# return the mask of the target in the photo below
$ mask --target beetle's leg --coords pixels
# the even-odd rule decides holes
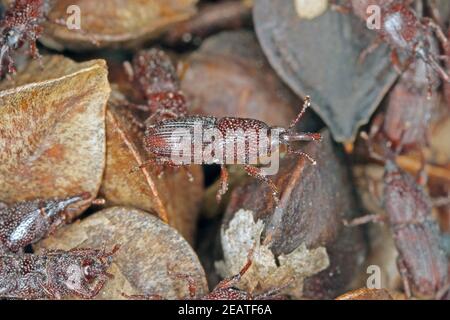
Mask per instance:
[[[265,183],[269,186],[271,190],[276,204],[280,203],[279,202],[279,193],[278,189],[274,183],[268,178],[261,173],[261,169],[248,165],[244,165],[244,168],[247,173],[251,176]]]
[[[358,64],[360,65],[364,64],[365,61],[367,57],[371,54],[380,46],[383,41],[382,37],[381,36],[377,36],[369,45],[369,46],[362,51],[359,55],[358,60]]]
[[[395,71],[400,75],[403,73],[404,66],[400,61],[400,57],[399,59],[398,52],[394,49],[392,49],[390,54],[391,62],[393,66]]]
[[[421,163],[418,173],[417,171],[417,175],[416,179],[417,183],[423,186],[425,186],[427,183],[428,177],[426,169],[426,159],[423,150],[420,150],[420,159]]]
[[[447,300],[449,296],[447,294],[450,294],[449,289],[450,291],[450,282],[449,282],[440,289],[438,291],[436,294],[435,299],[438,300],[445,299],[443,298],[447,295]]]
[[[237,283],[239,282],[242,277],[248,270],[251,266],[252,262],[253,249],[251,249],[248,255],[247,260],[245,264],[238,274],[235,275],[225,279],[221,281],[217,285],[213,290],[224,289],[229,288],[233,286]]]
[[[61,297],[58,293],[53,286],[47,283],[44,283],[41,279],[37,279],[37,283],[49,298],[55,300],[55,299],[60,301]],[[47,276],[50,277],[50,275]]]
[[[408,271],[403,261],[399,256],[397,259],[397,267],[403,282],[404,290],[405,294],[408,299],[412,297],[412,295],[409,281],[408,276]]]
[[[150,125],[161,121],[178,118],[178,114],[168,109],[159,109],[150,115],[145,122],[146,125]]]
[[[347,1],[343,4],[338,4],[336,0],[331,0],[329,1],[330,9],[333,11],[343,14],[350,14],[352,11],[352,6],[350,2],[348,1]]]
[[[127,103],[127,107],[140,111],[148,113],[152,111],[151,110],[150,106],[142,104]]]
[[[129,295],[125,293],[120,294],[125,298],[127,299],[134,300],[163,300],[164,298],[160,295],[155,294],[151,294],[145,295],[146,294],[138,295]]]
[[[429,30],[435,31],[434,32],[444,48],[447,48],[448,44],[448,40],[445,34],[440,26],[431,19],[427,17],[423,17],[422,20],[423,24],[428,27]]]
[[[377,214],[372,214],[370,215],[364,215],[364,216],[353,219],[350,221],[344,219],[343,222],[344,225],[349,227],[353,227],[373,222],[374,223],[382,223],[386,222],[387,218],[385,215]]]
[[[220,187],[216,195],[217,202],[220,202],[221,200],[223,195],[227,192],[228,188],[228,181],[229,175],[226,165],[221,165],[220,185]]]
[[[296,278],[291,278],[288,282],[281,286],[276,288],[273,288],[263,293],[256,296],[255,295],[255,300],[266,300],[281,299],[284,297],[277,297],[282,291],[292,285],[295,279]]]
[[[194,298],[196,296],[197,290],[197,286],[195,281],[193,277],[187,274],[179,273],[174,272],[171,267],[168,267],[168,275],[173,278],[187,281],[188,285],[189,292],[190,298]]]
[[[431,199],[433,206],[439,207],[448,206],[450,205],[450,196],[445,197],[444,195],[444,197],[440,197],[434,198]]]
[[[135,77],[134,70],[134,69],[132,65],[129,61],[125,61],[124,63],[123,61],[123,69],[130,82],[134,80],[134,75]]]
[[[293,154],[302,156],[308,159],[312,164],[312,165],[316,165],[317,163],[315,159],[314,159],[308,154],[299,150],[293,150],[293,149],[290,144],[289,146],[288,144],[287,148],[288,154]]]
[[[442,17],[440,13],[439,8],[436,2],[436,0],[425,1],[425,5],[427,5],[432,20],[436,21],[439,26],[443,25],[442,21]]]
[[[43,32],[43,27],[41,26],[35,26],[33,29],[33,30],[28,37],[29,42],[29,46],[30,54],[33,59],[39,59],[39,64],[40,62],[41,67],[43,67],[42,61],[42,57],[39,53],[36,43],[36,34],[39,34]]]
[[[125,115],[127,119],[133,125],[140,130],[141,130],[145,129],[146,125],[141,121],[134,116],[131,112],[126,112]],[[133,108],[138,105],[130,103],[125,106]]]

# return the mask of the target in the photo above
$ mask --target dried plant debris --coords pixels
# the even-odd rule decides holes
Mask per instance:
[[[119,93],[115,92],[109,103],[106,117],[107,129],[107,146],[106,167],[100,193],[107,201],[107,205],[113,205],[132,206],[155,214],[175,228],[188,240],[193,243],[195,233],[197,218],[203,193],[203,174],[199,166],[190,166],[189,169],[195,180],[190,181],[185,169],[181,168],[177,169],[152,166],[134,170],[147,160],[148,155],[143,146],[143,132],[133,124],[133,115],[127,107],[127,103]]]
[[[254,217],[252,212],[244,210],[239,210],[234,216],[226,230],[222,229],[221,234],[222,247],[224,254],[224,261],[216,262],[216,268],[222,277],[228,277],[238,273],[247,260],[248,252],[253,249],[252,260],[252,265],[240,282],[240,286],[246,290],[252,292],[257,289],[263,292],[275,287],[285,284],[289,286],[284,293],[289,295],[294,298],[301,298],[303,293],[303,285],[304,279],[313,275],[325,269],[329,266],[329,260],[325,247],[320,247],[308,250],[304,242],[289,254],[282,254],[277,257],[273,254],[268,245],[261,244],[261,237],[264,227],[264,223],[262,220],[254,221]]]
[[[302,103],[280,80],[269,66],[258,45],[254,33],[243,31],[224,32],[210,38],[203,43],[202,47],[187,58],[184,62],[186,67],[182,75],[182,88],[191,103],[190,113],[220,117],[231,116],[252,118],[260,120],[272,125],[278,125],[283,126],[288,125],[295,116]]]
[[[198,298],[206,294],[208,289],[204,272],[196,255],[191,247],[176,230],[164,223],[159,219],[140,210],[122,207],[113,207],[99,212],[77,223],[60,230],[53,236],[39,243],[37,248],[39,253],[44,249],[60,249],[67,250],[77,247],[100,247],[105,246],[109,248],[117,243],[121,246],[115,255],[110,271],[115,277],[109,280],[96,299],[123,299],[128,295],[159,295],[167,299],[180,299],[189,297],[188,285],[184,279],[178,279],[171,276],[167,272],[188,274],[193,278],[196,284]]]
[[[61,56],[46,56],[41,60],[45,68],[41,68],[38,61],[34,61],[12,81],[5,81],[0,84],[0,165],[0,200],[10,204],[18,201],[39,198],[64,197],[88,191],[95,198],[99,189],[105,165],[105,109],[110,90],[105,62],[101,60],[95,60],[78,64]],[[79,213],[90,204],[86,202],[72,213]]]
[[[302,151],[306,152],[317,161],[317,165],[313,167],[306,159],[294,157],[286,157],[280,161],[279,173],[271,177],[281,194],[279,206],[276,207],[272,196],[266,185],[251,181],[243,186],[234,190],[227,208],[223,224],[225,228],[240,209],[253,211],[255,221],[262,220],[265,226],[263,234],[265,241],[270,241],[272,252],[277,256],[290,253],[303,244],[308,248],[326,247],[330,262],[330,266],[325,270],[305,280],[303,291],[304,296],[310,298],[334,298],[349,286],[356,276],[356,272],[364,261],[365,255],[365,244],[360,230],[344,227],[342,221],[348,217],[354,217],[360,213],[356,202],[342,151],[332,143],[330,133],[324,130],[322,143],[309,143]]]
[[[41,41],[47,46],[59,50],[64,48],[76,51],[81,51],[89,49],[97,49],[106,47],[133,46],[157,37],[173,24],[189,18],[195,13],[197,0],[170,1],[162,0],[142,0],[138,1],[116,0],[108,0],[108,5],[99,5],[97,1],[85,0],[59,0],[54,2],[49,15],[49,21],[44,24],[45,31]],[[78,30],[74,27],[77,22],[81,23]],[[61,20],[66,23],[54,23]]]
[[[395,70],[391,67],[388,48],[383,46],[367,57],[363,63],[357,63],[361,52],[374,40],[374,36],[356,17],[329,11],[311,21],[299,18],[294,7],[294,1],[285,1],[282,6],[276,1],[262,0],[255,2],[254,13],[255,28],[261,45],[271,64],[285,82],[300,96],[311,95],[314,109],[328,125],[336,141],[352,143],[360,126],[366,124],[377,107],[397,77]]]

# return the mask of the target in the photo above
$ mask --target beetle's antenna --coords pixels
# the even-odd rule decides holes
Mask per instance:
[[[307,109],[311,104],[311,100],[310,96],[306,96],[304,100],[302,109],[297,116],[291,123],[287,130],[281,133],[281,138],[284,142],[305,141],[319,141],[323,138],[320,133],[314,133],[294,132],[293,130],[296,125],[301,119],[305,113]]]
[[[307,95],[304,100],[303,102],[303,106],[300,112],[297,116],[291,123],[288,129],[288,131],[294,128],[295,126],[303,116],[306,111],[307,108],[310,107],[311,103],[311,99],[309,95]]]

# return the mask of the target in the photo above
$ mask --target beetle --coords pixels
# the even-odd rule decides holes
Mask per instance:
[[[379,34],[374,43],[361,53],[360,58],[360,62],[364,61],[365,57],[376,49],[383,41],[389,44],[392,48],[391,55],[391,59],[394,66],[399,73],[410,63],[417,58],[423,60],[427,66],[433,70],[446,82],[450,81],[448,74],[438,61],[439,57],[431,52],[430,33],[432,30],[445,48],[448,44],[448,40],[438,24],[429,18],[423,18],[419,19],[416,13],[410,6],[411,1],[403,0],[350,0],[342,6],[333,4],[333,8],[338,11],[345,12],[353,11],[360,18],[366,22],[374,12],[368,9],[376,7],[380,10],[376,14],[379,18],[380,23],[379,28],[373,28]],[[406,65],[401,63],[398,56],[398,51],[403,52],[407,55]]]
[[[47,22],[62,26],[67,27],[65,19],[49,19],[49,13],[57,0],[15,0],[6,11],[3,18],[0,22],[0,79],[7,75],[16,73],[16,69],[12,55],[26,44],[28,44],[30,54],[33,59],[41,59],[36,42],[42,35],[44,30],[43,23]],[[75,31],[88,37],[91,42],[98,46],[98,42],[94,37],[83,30],[77,30]]]
[[[164,51],[155,48],[148,50],[143,50],[137,53],[133,58],[132,62],[124,62],[124,68],[125,72],[128,76],[129,80],[138,91],[141,99],[145,101],[145,104],[136,104],[130,103],[128,106],[144,112],[150,116],[145,123],[156,122],[173,118],[187,116],[188,110],[186,98],[180,88],[180,82],[175,68],[170,58]],[[138,126],[144,127],[142,124]]]
[[[50,8],[49,0],[16,0],[6,11],[3,19],[0,23],[0,77],[3,77],[5,72],[4,69],[6,66],[6,73],[15,73],[16,70],[12,56],[13,52],[23,47],[24,43],[28,43],[30,48],[30,55],[35,59],[40,58],[39,52],[37,48],[36,41],[41,35],[43,31],[42,23],[46,20],[46,16]]]
[[[299,150],[293,150],[291,143],[295,141],[320,141],[322,136],[318,133],[295,132],[295,127],[311,103],[310,98],[306,97],[300,112],[287,129],[276,127],[272,127],[261,121],[254,119],[231,117],[218,118],[209,116],[189,116],[166,120],[147,125],[144,138],[144,148],[157,159],[141,164],[141,168],[151,163],[160,163],[175,167],[198,162],[194,159],[200,156],[199,164],[221,164],[221,186],[216,197],[219,202],[228,189],[228,173],[225,165],[233,163],[243,164],[246,172],[269,186],[277,203],[279,199],[279,192],[274,183],[264,174],[262,169],[252,165],[264,163],[265,154],[260,153],[261,149],[272,152],[277,146],[272,145],[276,140],[287,146],[288,153],[303,156],[310,160],[313,165],[317,164],[309,155]],[[187,151],[190,155],[186,162],[175,162],[172,158],[181,151]],[[209,134],[213,136],[209,142],[205,142],[203,138]],[[195,133],[199,129],[200,137]],[[204,156],[210,150],[209,157]],[[201,147],[196,150],[196,144]],[[231,154],[226,151],[231,150]]]
[[[68,251],[60,250],[47,250],[38,254],[0,254],[0,297],[18,299],[59,299],[66,297],[74,296],[85,299],[90,299],[96,296],[103,287],[107,280],[113,277],[107,271],[111,264],[113,256],[120,247],[116,245],[109,253],[105,249],[77,248]]]
[[[66,222],[66,211],[71,204],[90,199],[90,193],[81,193],[81,194],[62,199],[58,198],[46,199],[47,200],[37,199],[30,201],[24,201],[0,208],[0,251],[5,250],[12,252],[18,252],[26,246],[34,243],[54,232],[58,228]]]
[[[421,60],[416,60],[408,66],[392,89],[388,96],[385,111],[377,114],[372,122],[369,134],[372,140],[376,138],[383,143],[386,142],[388,147],[395,151],[399,147],[399,153],[406,152],[413,150],[418,151],[421,156],[422,164],[419,174],[419,180],[423,185],[426,181],[425,165],[426,163],[422,148],[429,145],[429,134],[428,130],[432,112],[437,108],[440,101],[438,91],[438,87],[440,83],[439,79],[435,74],[429,75],[427,71],[426,63]],[[433,83],[430,87],[430,82]]]
[[[395,246],[398,252],[397,267],[402,278],[406,297],[416,296],[426,298],[432,297],[439,299],[443,297],[449,289],[448,268],[448,261],[441,242],[439,226],[432,216],[432,207],[430,198],[422,186],[417,183],[413,177],[399,168],[395,161],[395,153],[388,149],[386,161],[370,149],[372,157],[385,162],[383,199],[386,215],[368,215],[357,218],[349,222],[344,220],[344,225],[355,226],[371,222],[389,222]]]
[[[171,167],[179,167],[194,163],[203,164],[221,164],[221,186],[217,193],[216,197],[219,202],[228,189],[228,173],[225,165],[235,163],[233,160],[240,159],[247,173],[269,185],[277,203],[279,198],[277,187],[264,173],[261,169],[251,165],[263,163],[262,157],[268,153],[260,153],[260,147],[264,147],[264,142],[277,140],[288,146],[288,153],[298,154],[305,157],[315,164],[314,160],[306,153],[292,149],[291,143],[295,141],[320,141],[322,136],[318,133],[296,132],[294,128],[312,102],[309,97],[305,98],[302,109],[287,129],[283,128],[272,127],[261,121],[254,119],[231,117],[226,117],[219,119],[215,117],[195,115],[187,116],[188,110],[186,98],[180,88],[178,76],[169,56],[161,50],[151,49],[139,52],[133,59],[132,63],[126,62],[124,67],[129,79],[139,92],[145,104],[130,104],[131,107],[148,113],[148,117],[144,124],[138,124],[145,129],[143,144],[146,150],[153,158],[140,165],[139,169],[151,164],[161,164]],[[206,149],[217,150],[232,150],[231,154],[221,155],[211,152],[211,157],[203,158],[199,161],[190,160],[176,163],[171,158],[181,150],[184,146],[196,153],[203,154]],[[215,140],[208,143],[199,140],[195,133],[196,129],[205,132],[213,133]],[[192,145],[186,145],[179,140],[183,138],[191,138]],[[266,144],[265,151],[272,151],[272,145]],[[194,149],[200,143],[200,149]],[[235,148],[235,144],[243,146]]]

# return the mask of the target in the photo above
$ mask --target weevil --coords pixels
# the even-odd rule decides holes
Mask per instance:
[[[194,300],[272,300],[284,298],[279,294],[291,284],[290,282],[278,288],[275,288],[261,294],[255,295],[247,291],[239,289],[236,286],[244,275],[249,269],[251,267],[252,261],[251,256],[251,252],[245,264],[238,274],[220,281],[211,292],[201,297],[197,298],[197,285],[193,277],[187,274],[175,273],[169,269],[168,275],[175,279],[185,280],[187,283],[189,291],[189,299]],[[164,299],[164,297],[156,294],[148,295],[129,295],[123,294],[123,296],[130,299],[151,300],[159,300]]]
[[[130,104],[129,106],[145,112],[150,115],[145,123],[157,122],[168,119],[186,116],[188,112],[187,102],[186,98],[180,88],[180,84],[176,69],[173,64],[170,58],[164,51],[157,49],[151,49],[149,50],[143,50],[137,53],[134,57],[131,64],[130,62],[124,62],[124,68],[131,82],[140,94],[146,104]]]
[[[274,136],[283,144],[288,145],[288,152],[304,156],[314,164],[314,160],[307,154],[298,150],[293,150],[290,143],[297,141],[318,141],[322,136],[318,133],[312,133],[296,132],[294,128],[310,105],[310,97],[306,98],[298,115],[287,129],[270,126],[260,120],[234,117],[226,117],[219,119],[214,117],[197,115],[187,116],[187,103],[180,86],[176,71],[169,57],[162,50],[153,49],[139,52],[134,58],[132,63],[126,63],[125,68],[132,82],[138,89],[147,105],[137,105],[131,106],[151,114],[141,127],[145,127],[144,146],[147,152],[155,158],[139,166],[142,168],[148,165],[157,163],[173,167],[190,164],[194,162],[176,163],[171,158],[181,147],[179,131],[184,131],[188,137],[194,133],[194,128],[199,128],[202,132],[213,131],[221,136],[216,135],[212,143],[196,142],[197,137],[192,136],[192,151],[203,154],[207,148],[214,150],[234,150],[231,159],[242,159],[241,163],[248,174],[268,184],[277,203],[279,198],[277,189],[273,182],[265,175],[261,169],[251,164],[259,164],[262,156],[259,147],[263,143],[261,137],[268,141]],[[228,174],[225,164],[235,163],[224,156],[215,154],[208,159],[201,157],[201,164],[221,164],[221,187],[216,195],[219,202],[228,189]],[[245,147],[233,149],[236,141],[240,141]],[[201,150],[194,150],[194,146],[198,143],[201,145]],[[266,148],[271,150],[272,145]]]
[[[386,215],[369,215],[357,218],[350,222],[343,221],[347,225],[354,226],[364,224],[368,222],[389,222],[395,245],[398,251],[397,266],[402,279],[405,293],[409,298],[413,295],[424,298],[442,298],[449,289],[448,268],[448,263],[445,251],[443,250],[439,227],[437,223],[433,218],[431,213],[432,207],[430,198],[422,186],[418,184],[413,177],[399,168],[395,161],[395,154],[390,152],[385,162],[383,199]],[[376,157],[381,161],[385,161],[380,156],[372,153],[372,157]]]
[[[421,156],[422,162],[422,166],[418,173],[422,184],[426,183],[425,164],[425,158],[422,148],[429,145],[429,134],[428,130],[432,112],[437,106],[440,101],[438,93],[439,80],[436,76],[431,78],[434,85],[430,87],[429,82],[430,78],[427,74],[425,61],[417,60],[409,65],[389,94],[385,111],[377,115],[372,123],[370,130],[370,135],[371,139],[380,138],[383,143],[387,140],[387,146],[393,150],[400,148],[399,152],[414,150],[418,151]]]
[[[388,43],[392,47],[391,56],[392,63],[399,73],[410,63],[417,58],[423,60],[427,66],[436,72],[445,82],[449,82],[450,78],[444,68],[439,64],[439,57],[431,52],[431,44],[429,40],[433,30],[436,36],[445,48],[448,44],[448,40],[438,24],[429,18],[419,18],[410,5],[412,1],[406,0],[349,0],[342,6],[333,6],[339,11],[347,12],[351,11],[365,22],[370,20],[371,21],[379,22],[379,26],[372,28],[378,33],[378,37],[374,43],[361,53],[359,61],[363,61],[367,55],[374,51],[382,42]],[[399,51],[407,54],[407,62],[404,64],[401,63],[398,55]],[[375,7],[380,11],[373,11]]]
[[[180,117],[159,122],[155,124],[148,124],[145,132],[144,141],[145,149],[157,159],[144,163],[141,167],[154,162],[162,163],[171,166],[187,165],[196,162],[195,158],[199,155],[201,164],[221,164],[221,187],[217,194],[218,202],[228,189],[228,173],[225,164],[243,164],[245,170],[249,175],[258,179],[269,186],[277,203],[279,198],[278,190],[274,183],[264,174],[262,169],[252,165],[263,163],[265,154],[259,152],[261,145],[266,144],[265,150],[270,151],[275,147],[272,143],[276,141],[287,146],[288,153],[304,156],[315,166],[316,162],[309,155],[299,150],[294,150],[290,144],[295,141],[320,141],[322,136],[318,133],[295,132],[296,125],[310,105],[310,98],[306,97],[302,108],[297,117],[293,120],[288,128],[272,127],[261,121],[253,119],[230,117],[219,118],[200,116],[194,116]],[[174,162],[172,157],[187,147],[189,153],[193,153],[186,162]],[[209,142],[204,141],[203,137],[210,134],[213,136]],[[230,155],[226,150],[231,150],[232,154]],[[195,134],[198,129],[201,135]],[[187,146],[182,142],[189,141]],[[196,151],[196,145],[201,146]],[[208,149],[210,153],[206,156]]]
[[[67,222],[66,215],[70,209],[70,205],[90,199],[90,193],[82,193],[78,195],[62,199],[57,198],[42,200],[23,201],[9,206],[0,203],[0,298],[41,299],[58,299],[64,296],[73,295],[83,298],[91,298],[97,295],[110,275],[106,271],[110,265],[113,254],[118,250],[118,245],[110,252],[88,248],[65,251],[61,250],[51,250],[36,254],[24,253],[23,249],[28,245],[32,244],[51,234],[58,228]],[[96,200],[92,203],[102,203]]]
[[[0,207],[0,251],[18,252],[26,246],[32,244],[53,233],[55,230],[66,222],[66,211],[69,206],[75,203],[90,199],[90,193],[82,193],[82,194],[62,199],[55,198],[46,200],[38,199],[30,201],[22,201],[9,206]]]
[[[120,247],[116,246],[108,252],[103,249],[78,248],[67,251],[59,250],[50,250],[37,254],[24,254],[18,255],[0,254],[0,297],[14,299],[59,299],[66,297],[75,296],[84,299],[94,298],[100,292],[107,280],[113,277],[107,271],[111,264],[113,256]]]
[[[66,23],[64,19],[50,19],[49,14],[54,5],[57,0],[15,0],[8,8],[5,13],[3,18],[0,22],[0,79],[7,75],[16,73],[16,68],[14,63],[13,54],[23,47],[27,43],[29,46],[29,53],[33,59],[40,59],[40,55],[36,42],[41,37],[44,30],[43,23],[47,22],[67,27]],[[98,45],[98,41],[89,34],[82,30],[75,31],[88,37],[91,42]]]
[[[4,69],[6,66],[6,73],[15,73],[16,70],[12,56],[12,53],[23,47],[25,43],[29,43],[30,55],[35,59],[40,57],[36,42],[43,32],[42,24],[45,20],[50,8],[50,2],[46,0],[16,0],[6,11],[3,19],[0,23],[0,78],[5,75]]]

